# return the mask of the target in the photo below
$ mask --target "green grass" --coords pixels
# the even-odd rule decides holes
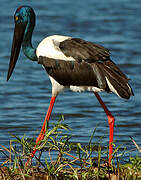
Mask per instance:
[[[1,148],[4,150],[0,152],[2,152],[5,158],[5,162],[0,165],[0,179],[5,180],[11,179],[15,180],[20,179],[26,180],[39,179],[74,179],[78,180],[109,179],[119,178],[124,180],[137,179],[141,179],[141,157],[129,157],[125,164],[120,163],[126,153],[126,150],[119,151],[122,146],[116,147],[114,144],[114,148],[112,164],[110,167],[108,164],[108,147],[103,149],[102,144],[103,137],[99,138],[98,142],[93,142],[96,128],[94,130],[91,136],[87,145],[84,145],[80,143],[71,143],[71,136],[66,134],[67,132],[71,130],[64,122],[64,118],[62,115],[57,123],[52,125],[54,126],[47,131],[44,140],[37,147],[39,153],[39,157],[35,156],[35,161],[28,166],[29,167],[25,166],[26,161],[33,149],[35,143],[32,139],[28,139],[24,136],[20,138],[12,134],[14,140],[10,140],[10,145],[9,149],[1,145]],[[41,160],[42,154],[44,152],[48,157]],[[53,152],[55,152],[56,156],[52,156]]]

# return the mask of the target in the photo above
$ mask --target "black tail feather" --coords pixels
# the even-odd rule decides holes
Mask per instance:
[[[126,99],[129,99],[131,95],[134,95],[133,91],[128,82],[128,79],[120,70],[113,62],[109,60],[110,61],[106,61],[106,63],[100,65],[103,66],[100,68],[103,68],[103,72],[107,81],[108,87],[109,85],[110,90],[114,92],[119,96]]]

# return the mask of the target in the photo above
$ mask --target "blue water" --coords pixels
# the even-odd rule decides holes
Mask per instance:
[[[40,130],[50,101],[51,93],[51,84],[47,75],[42,66],[30,61],[21,53],[13,75],[9,82],[6,82],[7,71],[8,67],[14,26],[13,17],[15,11],[18,6],[25,4],[33,7],[37,15],[36,26],[33,36],[33,45],[37,46],[40,41],[48,35],[57,34],[62,34],[77,37],[103,45],[110,50],[112,59],[130,79],[130,84],[132,85],[135,95],[129,101],[120,98],[113,94],[101,93],[101,96],[108,107],[116,118],[114,139],[117,146],[124,143],[128,150],[136,149],[130,154],[135,156],[138,152],[128,136],[132,136],[141,148],[141,98],[140,92],[141,84],[140,78],[141,68],[141,18],[141,2],[137,0],[120,0],[116,1],[112,0],[107,1],[103,0],[89,0],[85,1],[79,0],[75,1],[57,0],[48,1],[44,0],[38,1],[19,1],[1,0],[0,19],[0,107],[0,144],[8,147],[11,136],[9,132],[21,137],[25,134],[28,138],[36,137]],[[103,141],[103,145],[108,144],[108,135],[109,129],[107,119],[103,111],[93,93],[74,93],[68,90],[58,96],[52,113],[51,122],[57,122],[60,115],[64,115],[65,119],[65,123],[69,125],[72,129],[71,133],[73,136],[72,141],[76,142],[87,143],[89,138],[98,123],[98,127],[95,136],[96,141],[100,137],[104,135]]]

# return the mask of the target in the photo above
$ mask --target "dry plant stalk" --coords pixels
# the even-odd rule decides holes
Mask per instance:
[[[131,136],[129,136],[136,147],[139,151],[141,154],[141,150],[135,141]]]

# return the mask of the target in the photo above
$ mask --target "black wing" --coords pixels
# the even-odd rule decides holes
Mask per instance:
[[[110,54],[108,49],[107,49],[102,46],[95,44],[91,42],[86,41],[78,38],[70,38],[61,42],[60,43],[59,47],[64,54],[65,56],[69,57],[73,57],[77,62],[81,62],[83,60],[88,62],[89,63],[94,62],[100,60],[100,61],[104,60],[109,59]]]
[[[97,61],[92,63],[88,63],[84,61],[83,60],[80,64],[76,61],[72,61],[58,60],[46,57],[40,56],[38,60],[38,63],[43,65],[45,68],[48,74],[52,77],[60,84],[66,86],[74,85],[75,86],[93,86],[104,90],[108,92],[112,91],[114,92],[121,97],[124,98],[128,99],[131,95],[134,95],[132,90],[129,84],[128,83],[128,79],[119,69],[114,63],[110,60],[103,61],[103,63]],[[110,82],[111,86],[107,83]],[[113,87],[112,89],[110,88]]]
[[[95,44],[91,42],[83,40],[79,38],[70,38],[61,42],[60,43],[59,47],[64,54],[68,57],[73,57],[78,63],[82,63],[80,62],[84,61],[91,64],[91,66],[95,66],[95,63],[102,64],[102,65],[100,68],[108,67],[108,69],[114,71],[117,75],[122,77],[126,80],[128,81],[128,79],[124,73],[122,73],[122,72],[115,63],[111,60],[110,59],[110,54],[109,50],[100,45]],[[101,70],[99,70],[96,72],[101,72]]]

